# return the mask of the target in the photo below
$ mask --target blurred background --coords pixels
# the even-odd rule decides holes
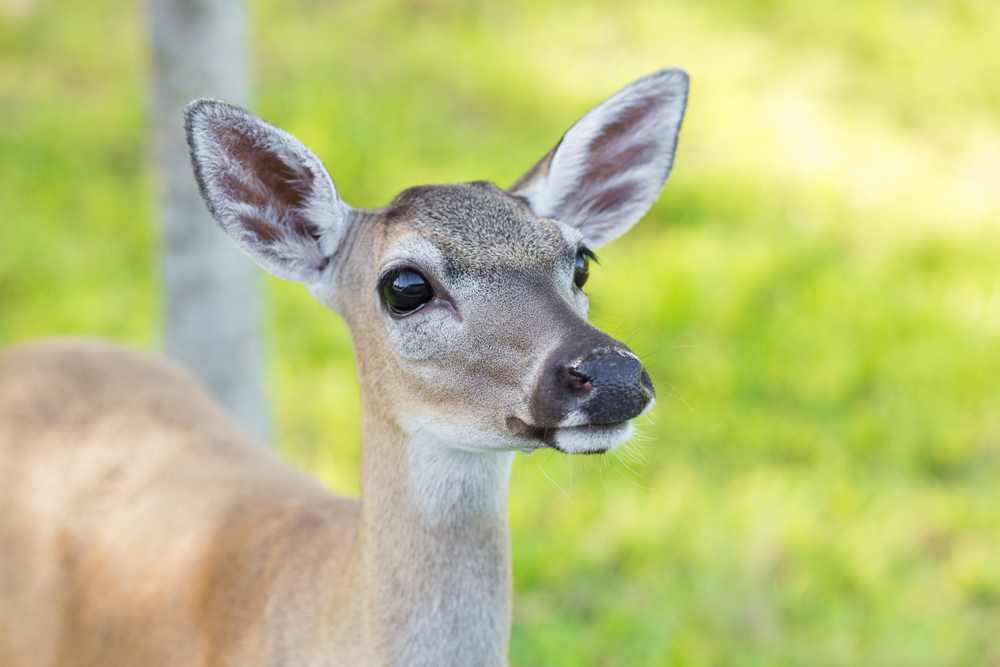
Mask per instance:
[[[1000,4],[992,0],[766,0],[569,2],[248,0],[250,109],[301,138],[325,161],[344,199],[358,207],[377,207],[413,184],[485,179],[507,186],[544,154],[582,113],[635,78],[666,65],[688,68],[693,86],[672,178],[648,217],[604,250],[588,284],[594,323],[631,344],[650,367],[661,397],[654,417],[633,445],[606,457],[518,456],[510,488],[515,591],[511,665],[1000,665]],[[149,8],[134,0],[0,0],[0,344],[66,332],[106,336],[148,349],[162,349],[165,305],[152,141]],[[357,494],[360,448],[358,387],[344,325],[297,285],[261,276],[264,392],[277,454],[342,493]]]

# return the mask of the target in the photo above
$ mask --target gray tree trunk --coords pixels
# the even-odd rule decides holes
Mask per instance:
[[[153,51],[153,118],[154,148],[160,192],[165,251],[166,316],[165,351],[199,376],[239,424],[259,440],[268,442],[268,427],[261,385],[261,359],[257,322],[256,269],[219,228],[205,208],[194,182],[183,129],[183,108],[197,97],[213,97],[246,106],[248,97],[247,39],[243,0],[149,0]]]

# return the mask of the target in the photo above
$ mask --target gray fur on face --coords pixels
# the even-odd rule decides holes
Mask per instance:
[[[570,267],[577,251],[576,244],[568,242],[555,221],[536,217],[522,201],[507,194],[488,181],[415,187],[402,192],[386,209],[385,224],[390,225],[404,219],[415,231],[438,247],[446,257],[445,271],[448,275],[461,276],[474,275],[478,279],[502,278],[515,270],[539,275],[550,273],[558,262],[569,263]]]

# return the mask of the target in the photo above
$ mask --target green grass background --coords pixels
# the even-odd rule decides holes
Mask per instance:
[[[568,2],[251,0],[256,112],[296,134],[325,160],[344,198],[356,206],[379,206],[409,184],[486,178],[507,186],[549,148],[578,116],[629,81],[661,66],[685,66],[694,81],[673,175],[660,200],[633,232],[605,249],[589,284],[595,323],[631,343],[647,360],[661,395],[656,417],[630,449],[604,458],[517,457],[511,489],[515,599],[511,665],[826,665],[1000,666],[1000,4],[993,0],[769,0]],[[157,348],[163,319],[154,192],[149,157],[146,19],[141,2],[122,0],[0,0],[0,344],[55,333],[87,332]],[[344,326],[296,285],[264,277],[268,388],[279,454],[344,493],[358,492],[359,398]]]

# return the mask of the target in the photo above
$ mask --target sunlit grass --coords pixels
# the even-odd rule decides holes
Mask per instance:
[[[517,456],[511,488],[515,581],[513,665],[992,665],[1000,659],[1000,285],[1000,5],[986,0],[763,2],[472,2],[467,0],[349,3],[254,1],[256,111],[301,137],[327,164],[343,197],[356,206],[380,206],[409,184],[487,178],[505,186],[517,178],[587,109],[637,76],[666,65],[687,67],[694,83],[673,177],[649,216],[622,240],[602,250],[590,283],[593,322],[632,344],[650,368],[660,394],[657,411],[630,450],[602,457]],[[159,339],[158,253],[147,155],[144,23],[139,3],[0,0],[0,343],[51,333],[90,332],[153,347]],[[360,453],[359,402],[348,333],[298,286],[267,278],[270,399],[279,453],[342,492],[357,493]]]

